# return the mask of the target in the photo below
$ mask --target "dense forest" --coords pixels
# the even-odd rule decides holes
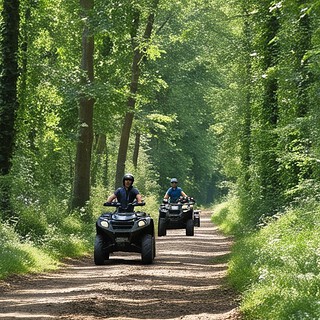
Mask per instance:
[[[1,0],[0,65],[0,218],[0,277],[19,271],[39,268],[40,260],[49,266],[52,260],[67,256],[74,256],[90,250],[95,219],[107,195],[120,185],[124,172],[134,173],[136,185],[144,197],[149,211],[156,217],[158,204],[168,187],[171,177],[177,177],[183,189],[195,198],[198,205],[211,206],[220,204],[217,221],[226,231],[235,234],[237,239],[230,265],[230,281],[244,294],[243,313],[250,319],[315,319],[320,317],[320,255],[319,251],[320,147],[320,0],[226,0],[184,0],[180,1],[156,0],[82,0],[78,1],[18,0]]]

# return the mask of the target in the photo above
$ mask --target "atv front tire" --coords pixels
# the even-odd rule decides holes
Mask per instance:
[[[154,237],[151,237],[153,236],[149,234],[145,234],[142,239],[142,241],[141,246],[142,244],[141,251],[142,263],[145,264],[150,264],[153,262],[154,254]]]
[[[186,229],[186,236],[194,236],[194,221],[192,219],[188,219],[190,220],[187,220]]]
[[[105,242],[102,235],[97,234],[95,239],[94,250],[94,261],[96,265],[103,265],[105,260],[108,260],[109,258],[109,253],[105,247]]]
[[[163,218],[159,218],[158,225],[158,234],[159,238],[161,236],[166,236],[166,228],[165,219]]]

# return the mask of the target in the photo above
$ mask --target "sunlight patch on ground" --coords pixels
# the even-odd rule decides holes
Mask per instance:
[[[35,315],[36,314],[18,313],[1,313],[0,316],[0,318],[2,318],[7,320],[12,319],[43,319],[41,320],[48,319],[52,319],[56,317],[45,314],[41,314]]]

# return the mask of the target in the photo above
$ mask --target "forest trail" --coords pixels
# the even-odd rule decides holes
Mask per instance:
[[[237,298],[235,294],[226,284],[226,262],[232,240],[223,236],[210,221],[210,212],[201,212],[201,226],[196,228],[194,237],[185,237],[185,230],[168,230],[166,237],[157,238],[157,255],[153,264],[145,266],[141,264],[140,254],[117,253],[113,254],[104,266],[95,266],[91,257],[73,261],[58,271],[37,275],[19,276],[13,277],[4,282],[0,282],[0,320],[5,319],[61,319],[82,320],[105,319],[166,319],[203,320],[207,319],[222,320],[232,320],[239,319],[237,311]]]

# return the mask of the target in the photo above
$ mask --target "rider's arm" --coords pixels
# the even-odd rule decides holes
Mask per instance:
[[[112,202],[115,198],[116,200],[116,195],[114,194],[110,195],[107,199],[107,202]]]
[[[181,190],[181,195],[184,197],[188,197],[186,193],[182,191]]]
[[[142,197],[140,193],[136,195],[136,199],[138,203],[141,203],[142,201]]]
[[[164,197],[164,199],[169,199],[170,198],[171,188],[169,188],[166,193]]]

